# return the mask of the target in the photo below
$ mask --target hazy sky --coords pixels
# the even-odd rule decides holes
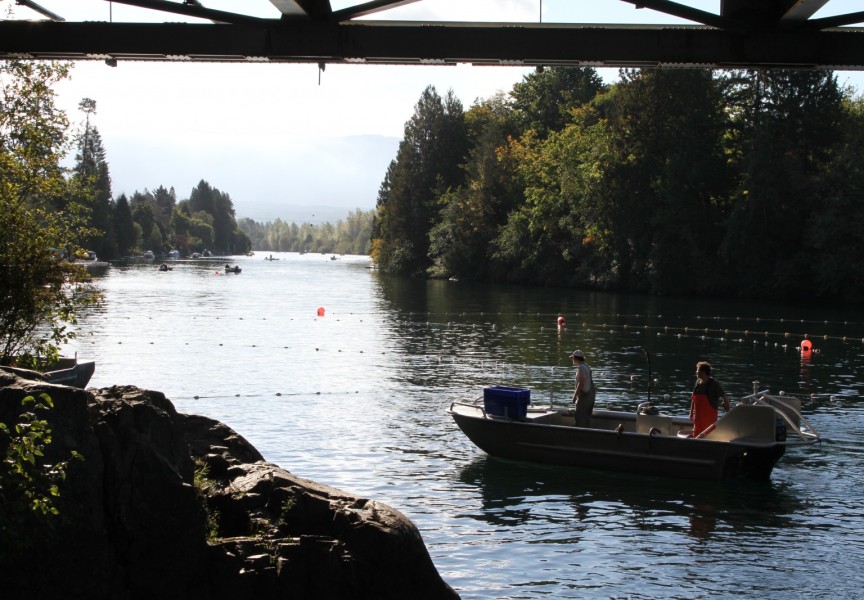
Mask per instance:
[[[289,220],[333,220],[324,207],[367,210],[374,208],[379,185],[423,89],[431,83],[442,96],[451,88],[467,110],[476,99],[508,91],[531,70],[513,67],[328,65],[320,76],[316,65],[262,64],[193,64],[120,62],[114,69],[97,60],[76,62],[71,79],[57,87],[59,105],[78,123],[84,118],[77,105],[85,96],[98,102],[94,122],[105,144],[115,196],[163,186],[174,187],[180,200],[202,179],[231,196],[238,216],[264,221],[280,216]],[[537,22],[540,18],[541,0],[424,0],[376,15],[376,19]],[[542,0],[543,22],[669,23],[682,21],[617,0]],[[39,4],[71,21],[179,22],[197,20],[99,0],[36,0]],[[205,7],[276,19],[280,14],[268,0],[202,0]],[[861,5],[853,0],[831,0],[818,16],[857,11]],[[41,19],[40,15],[9,0],[0,0],[0,14],[11,7],[14,19]],[[861,88],[862,73],[839,73],[840,82]],[[719,0],[682,2],[712,12],[718,12]],[[360,4],[365,0],[330,0],[334,9]],[[605,70],[600,73],[609,81],[617,80],[617,71]]]

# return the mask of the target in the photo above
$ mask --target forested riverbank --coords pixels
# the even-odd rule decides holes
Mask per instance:
[[[244,254],[251,250],[369,253],[387,274],[633,292],[855,305],[864,295],[864,267],[858,259],[864,247],[864,102],[855,90],[842,89],[832,71],[622,70],[618,82],[607,85],[592,68],[558,67],[535,70],[508,92],[476,100],[467,111],[452,91],[442,96],[431,86],[422,93],[389,168],[383,173],[374,211],[354,210],[338,223],[257,222],[236,216],[231,196],[203,180],[183,198],[169,184],[117,196],[112,193],[108,157],[96,124],[96,100],[84,98],[79,106],[85,122],[79,134],[71,135],[68,115],[55,116],[67,149],[76,148],[74,166],[65,173],[72,192],[52,200],[56,211],[81,210],[86,224],[78,244],[106,260],[151,250],[158,255],[176,249],[182,255],[209,250],[217,254]]]
[[[864,106],[853,90],[842,90],[832,72],[790,71],[624,70],[616,84],[606,86],[591,68],[546,68],[529,75],[507,95],[478,100],[467,111],[451,92],[442,97],[431,87],[424,92],[380,188],[372,254],[387,273],[640,292],[799,301],[856,302],[864,291],[864,269],[857,258],[864,247],[862,192],[864,185]]]

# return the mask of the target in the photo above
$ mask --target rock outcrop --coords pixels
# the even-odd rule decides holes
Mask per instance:
[[[303,479],[263,459],[254,447],[224,424],[199,416],[179,414],[164,394],[128,386],[83,390],[23,379],[0,370],[0,421],[10,426],[20,419],[22,397],[48,392],[55,408],[39,416],[47,420],[54,436],[45,456],[49,464],[67,458],[75,449],[85,460],[71,461],[56,504],[59,511],[51,526],[23,539],[0,531],[0,545],[16,550],[0,554],[0,588],[3,598],[174,599],[260,600],[273,598],[404,599],[459,598],[439,576],[416,527],[403,514],[386,505]],[[0,435],[0,457],[4,456],[8,439]]]

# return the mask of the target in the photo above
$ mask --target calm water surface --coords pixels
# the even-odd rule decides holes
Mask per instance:
[[[440,573],[465,599],[538,598],[709,598],[748,596],[767,598],[854,598],[864,586],[864,489],[861,392],[864,387],[864,313],[587,293],[572,291],[391,279],[368,268],[367,258],[273,253],[280,260],[264,261],[262,255],[231,259],[242,267],[241,275],[223,273],[224,262],[175,262],[173,272],[160,272],[151,264],[112,269],[100,281],[106,303],[83,318],[72,350],[98,364],[91,386],[131,384],[164,392],[182,412],[202,414],[225,422],[253,443],[267,459],[300,476],[386,502],[411,518],[418,526]],[[708,359],[732,399],[748,394],[754,385],[805,397],[805,416],[827,440],[819,447],[791,450],[776,468],[770,483],[697,483],[520,464],[488,458],[465,439],[445,413],[452,401],[478,397],[485,385],[530,386],[534,402],[568,402],[574,377],[567,354],[577,347],[585,351],[599,387],[597,407],[633,410],[647,396],[648,364],[643,353],[621,350],[634,345],[647,348],[651,356],[652,397],[668,412],[687,411],[696,359]],[[818,350],[804,362],[796,349],[806,333]],[[555,327],[559,312],[567,316],[567,328]]]

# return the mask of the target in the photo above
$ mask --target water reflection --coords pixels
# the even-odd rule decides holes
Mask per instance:
[[[439,570],[466,600],[514,598],[733,597],[742,592],[768,597],[856,597],[863,581],[836,573],[857,573],[864,541],[860,428],[864,382],[864,317],[838,325],[839,312],[749,304],[391,278],[365,268],[369,260],[281,254],[278,262],[238,256],[242,275],[227,277],[206,264],[180,263],[168,274],[151,267],[112,268],[103,280],[107,303],[82,317],[76,351],[98,363],[92,385],[135,384],[165,392],[180,410],[223,420],[258,447],[267,458],[302,476],[387,502],[416,522]],[[634,411],[647,394],[648,370],[644,356],[621,348],[644,345],[652,356],[651,395],[664,412],[682,414],[689,406],[695,360],[708,357],[732,400],[750,392],[754,378],[765,388],[806,396],[804,414],[828,440],[822,447],[787,452],[768,484],[686,482],[508,462],[487,458],[465,438],[445,412],[451,401],[478,397],[486,385],[530,386],[534,403],[565,402],[572,396],[573,373],[568,354],[577,347],[588,353],[598,387],[597,407]],[[805,362],[796,348],[804,329],[834,336]],[[566,327],[557,328],[557,314],[566,315]],[[807,557],[807,569],[788,569]]]
[[[712,482],[689,481],[594,471],[587,469],[535,465],[481,456],[459,471],[459,481],[479,491],[481,500],[480,511],[468,514],[472,518],[499,526],[535,526],[561,520],[589,521],[599,510],[605,520],[616,520],[623,529],[645,532],[669,532],[686,535],[704,542],[719,528],[743,531],[759,528],[777,528],[787,530],[798,526],[791,517],[802,508],[802,502],[779,483],[742,481]]]

